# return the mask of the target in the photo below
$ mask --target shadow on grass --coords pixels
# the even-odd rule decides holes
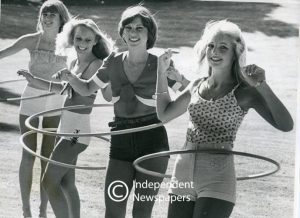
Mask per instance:
[[[20,101],[3,101],[3,99],[13,98],[20,97],[20,95],[18,94],[16,94],[7,90],[8,89],[2,88],[0,86],[0,103],[12,105],[18,106],[20,105]]]
[[[157,44],[160,47],[193,46],[198,39],[207,21],[211,20],[228,19],[238,24],[244,32],[254,33],[255,31],[261,32],[269,36],[276,36],[284,38],[289,37],[294,37],[298,36],[298,29],[292,24],[269,18],[269,14],[282,6],[272,3],[257,3],[225,2],[177,1],[166,3],[145,3],[145,6],[150,8],[156,15],[157,20],[159,24],[159,34]],[[38,12],[38,8],[31,6],[2,5],[2,20],[0,24],[0,38],[15,38],[23,34],[34,32]],[[122,41],[118,35],[117,30],[117,25],[122,12],[127,6],[95,6],[89,7],[71,6],[69,8],[71,13],[80,17],[86,17],[94,19],[104,31],[110,35],[113,39],[117,39],[117,46],[122,47]]]
[[[19,127],[18,125],[14,125],[0,122],[0,132],[19,132]]]

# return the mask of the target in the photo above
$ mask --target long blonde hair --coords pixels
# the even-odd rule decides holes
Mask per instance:
[[[91,30],[95,33],[97,42],[93,47],[92,51],[94,55],[100,59],[104,59],[106,57],[111,53],[114,48],[114,43],[104,32],[100,30],[96,23],[93,20],[89,19],[72,19],[67,23],[66,23],[64,27],[62,32],[58,34],[56,42],[56,54],[63,55],[67,54],[66,53],[66,49],[72,47],[74,42],[74,38],[75,30],[78,26],[83,26]]]
[[[235,24],[227,20],[221,20],[219,21],[209,21],[206,25],[202,35],[199,41],[195,44],[194,49],[196,56],[197,60],[200,65],[204,63],[206,55],[206,50],[208,45],[211,40],[217,33],[221,33],[226,35],[230,37],[234,46],[234,53],[235,57],[233,63],[232,70],[234,75],[237,80],[239,80],[238,76],[241,69],[243,67],[246,65],[246,55],[247,49],[245,41],[240,28]],[[208,74],[211,75],[211,69],[209,66],[208,70],[209,70]]]

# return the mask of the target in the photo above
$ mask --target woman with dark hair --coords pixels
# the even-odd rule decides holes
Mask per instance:
[[[157,25],[154,18],[148,9],[142,6],[135,6],[126,9],[123,13],[119,25],[119,34],[127,45],[128,51],[117,53],[113,53],[106,59],[101,67],[98,71],[90,80],[86,81],[81,80],[71,74],[67,71],[61,71],[62,79],[67,80],[74,90],[83,95],[89,95],[99,89],[105,87],[107,83],[111,83],[112,95],[112,101],[114,104],[114,112],[115,116],[114,121],[109,123],[112,131],[128,129],[157,123],[161,123],[157,117],[155,105],[155,96],[157,68],[157,57],[147,51],[154,46],[157,34]],[[133,183],[153,183],[160,184],[162,179],[149,176],[136,171],[132,164],[134,160],[144,155],[156,152],[169,150],[168,139],[166,130],[164,126],[160,126],[149,130],[119,135],[111,135],[110,157],[107,170],[105,185],[105,200],[106,210],[105,217],[109,218],[116,217],[120,218],[126,216],[126,207],[129,193],[133,186]],[[152,210],[159,188],[148,187],[144,188],[140,187],[135,187],[135,196],[143,195],[153,199],[148,201],[140,201],[135,199],[133,206],[132,217],[137,218],[150,218]],[[168,164],[168,156],[144,162],[144,167],[153,170],[164,173]],[[112,186],[116,183],[120,181],[126,185],[128,190]],[[181,87],[180,90],[184,88],[187,80],[179,75]],[[175,85],[176,81],[169,80],[169,86]],[[123,196],[122,200],[113,197]]]
[[[34,76],[48,80],[53,80],[52,75],[61,69],[66,67],[66,56],[57,55],[54,53],[56,36],[62,29],[64,24],[70,19],[70,15],[66,7],[61,1],[55,0],[49,0],[44,2],[40,9],[39,14],[36,33],[28,34],[20,37],[10,46],[0,51],[0,59],[14,54],[24,49],[28,50],[30,55],[29,70]],[[51,95],[51,96],[21,101],[19,116],[19,122],[21,135],[29,130],[25,125],[25,121],[29,116],[42,111],[61,107],[65,97],[58,95]],[[27,218],[32,216],[30,205],[30,196],[32,181],[33,168],[35,157],[25,151],[23,151],[19,172],[20,187],[22,199],[23,216]],[[54,146],[55,137],[44,135],[42,139],[41,154],[46,157],[50,156]],[[43,128],[52,127],[57,127],[60,119],[60,113],[49,116],[43,116],[42,123]],[[50,92],[34,88],[32,85],[27,84],[21,97],[37,96],[50,93]],[[41,201],[39,217],[46,217],[47,200],[47,196],[41,185]],[[37,134],[33,134],[26,138],[25,144],[34,151],[37,149]],[[41,160],[41,176],[45,169],[46,163]],[[32,123],[36,128],[39,123],[39,118],[35,118]]]

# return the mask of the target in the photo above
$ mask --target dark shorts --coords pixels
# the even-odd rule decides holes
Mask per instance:
[[[153,153],[163,151],[169,151],[169,146],[168,139],[166,130],[164,126],[160,126],[155,128],[143,131],[125,134],[116,135],[112,135],[111,138],[110,154],[109,155],[110,158],[125,161],[132,162],[136,159],[142,156]],[[114,121],[109,123],[112,131],[127,129],[149,125],[162,122],[158,119],[156,114],[147,115],[147,116],[132,118],[125,118],[115,117]]]

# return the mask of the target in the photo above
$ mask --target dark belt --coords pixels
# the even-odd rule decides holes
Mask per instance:
[[[129,125],[140,124],[149,121],[160,122],[157,116],[157,114],[151,114],[149,115],[145,115],[145,116],[129,118],[117,117],[114,118],[114,121],[108,123],[108,126],[111,127],[115,127]]]

